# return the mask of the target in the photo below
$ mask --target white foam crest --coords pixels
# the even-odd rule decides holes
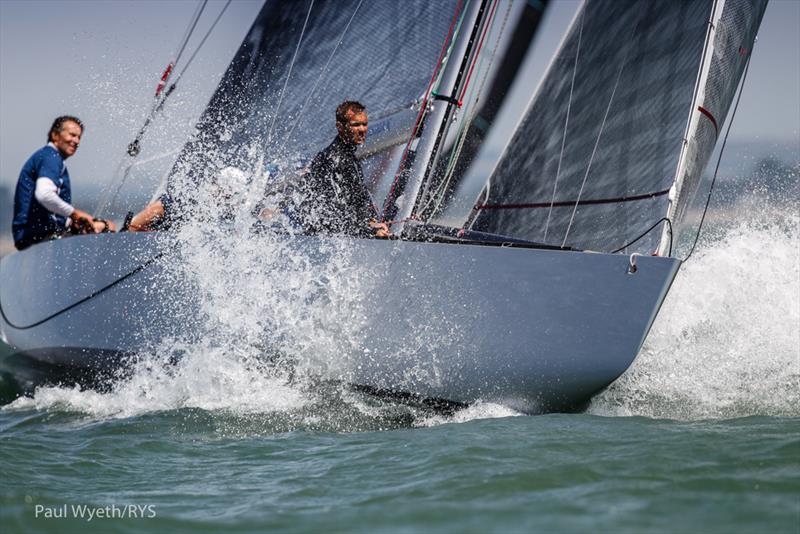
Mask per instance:
[[[429,415],[418,421],[417,426],[428,427],[432,427],[452,423],[464,423],[476,420],[511,417],[525,415],[504,405],[488,402],[481,402],[479,401],[450,415]]]
[[[9,409],[29,408],[80,412],[96,417],[129,417],[151,412],[192,408],[229,411],[242,414],[247,413],[281,412],[300,409],[310,401],[300,388],[290,385],[285,374],[251,361],[233,356],[223,347],[189,347],[167,340],[160,354],[171,354],[175,351],[187,351],[177,362],[168,357],[159,357],[155,355],[143,355],[134,367],[130,376],[115,383],[109,392],[100,392],[73,387],[39,387],[32,398],[21,398],[9,405]]]
[[[719,236],[703,244],[682,268],[638,358],[630,370],[608,389],[593,400],[588,412],[603,415],[635,415],[682,419],[727,418],[753,415],[800,416],[800,244],[799,220],[796,207],[790,206],[777,212],[773,210],[751,214],[750,220],[720,229]]]

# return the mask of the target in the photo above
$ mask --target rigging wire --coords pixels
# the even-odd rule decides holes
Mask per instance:
[[[452,120],[456,119],[458,111],[462,106],[472,72],[480,57],[482,66],[484,59],[479,53],[483,47],[483,43],[492,21],[499,0],[490,1],[492,6],[489,11],[489,15],[480,33],[480,37],[478,40],[478,45],[472,57],[465,84],[461,88],[456,97],[455,92],[451,98],[437,93],[441,82],[441,78],[437,81],[437,85],[433,93],[434,97],[438,97],[453,105],[457,108]],[[426,207],[434,195],[439,193],[441,182],[435,191],[431,192],[431,179],[425,181],[419,194],[417,194],[417,199],[426,198],[430,200],[426,203]],[[465,125],[464,121],[460,121],[459,131],[456,133],[460,135]],[[455,43],[456,42],[452,42],[448,51],[448,58]],[[422,208],[414,214],[415,217],[422,213]],[[457,28],[461,28],[461,22]],[[456,92],[459,88],[453,88]],[[450,163],[448,161],[448,171]],[[452,160],[452,151],[451,153],[451,162]]]
[[[625,65],[627,61],[627,56],[631,47],[626,47],[625,55],[621,63],[615,84],[601,124],[595,144],[583,179],[571,217],[562,242],[561,247],[565,246],[575,217],[582,193],[584,189],[596,152],[598,146],[603,133],[605,124],[612,105],[617,88]]]
[[[289,67],[284,85],[279,96],[278,103],[274,111],[273,117],[266,138],[266,143],[269,144],[282,102],[297,58],[314,4],[314,0],[311,0],[299,38],[291,61]]]
[[[194,31],[199,20],[207,4],[208,0],[202,0],[202,3],[198,7],[195,12],[189,26],[188,26],[180,45],[174,61],[172,62],[173,66],[177,65],[186,47],[191,36]]]
[[[468,217],[463,226],[463,229],[472,231],[480,213],[480,206],[488,202],[491,193],[492,181],[490,176],[481,193],[479,193],[479,197],[476,201],[472,209],[472,213]],[[483,196],[483,200],[480,199],[480,196]]]
[[[432,89],[431,94],[435,98],[438,96],[443,96],[438,94],[438,90],[441,83],[444,71],[440,69]],[[454,37],[450,42],[444,55],[443,63],[447,62],[448,58],[452,57],[452,53],[456,43],[456,39]],[[429,191],[430,183],[426,180],[422,185],[421,190],[417,196],[417,198],[422,198],[427,197]],[[460,31],[464,16],[462,16],[458,21],[458,22],[452,35],[457,35]],[[415,122],[413,132],[421,131],[422,127],[421,123],[419,127],[417,131],[417,125]],[[404,152],[401,164],[405,161],[406,152]],[[452,103],[455,103],[456,99],[452,98]],[[412,140],[417,136],[416,135],[410,139]]]
[[[395,190],[400,178],[405,171],[405,163],[410,150],[411,145],[418,135],[423,123],[423,119],[426,113],[432,88],[440,72],[443,60],[446,54],[449,58],[449,51],[454,44],[454,39],[450,40],[452,36],[459,31],[463,17],[459,17],[461,10],[463,0],[459,0],[446,37],[431,78],[420,102],[420,110],[417,116],[415,123],[408,141],[405,146],[402,154],[399,167],[391,186],[382,210],[381,221],[384,221],[390,206],[393,201]],[[455,27],[458,22],[458,28]]]
[[[194,13],[175,55],[175,59],[169,63],[156,89],[155,101],[142,127],[128,148],[128,155],[135,158],[140,153],[140,142],[151,122],[162,109],[168,97],[173,93],[182,77],[186,72],[233,0],[228,0],[221,10],[180,72],[166,91],[162,93],[164,87],[183,54],[208,1],[205,0],[199,4]],[[108,188],[101,198],[95,211],[101,214],[104,210],[115,202],[118,195],[127,180],[131,166],[128,167],[111,195],[112,187]],[[124,157],[115,169],[114,176],[118,176],[125,163]]]
[[[669,229],[669,234],[670,236],[668,256],[671,256],[673,243],[672,238],[673,233],[671,220],[667,217],[664,217],[655,223],[644,232],[637,237],[631,241],[622,246],[617,249],[610,252],[611,254],[615,254],[620,252],[630,246],[634,244],[644,237],[661,223],[666,222]]]
[[[132,157],[137,157],[141,149],[140,144],[142,138],[150,124],[162,107],[165,100],[175,88],[175,82],[166,93],[161,93],[167,84],[175,68],[178,64],[195,29],[201,15],[204,10],[208,0],[202,0],[195,12],[176,53],[173,60],[169,63],[162,76],[156,88],[153,104],[149,113],[143,125],[135,137],[134,141],[129,144],[127,152]],[[223,9],[227,8],[227,4]]]
[[[699,240],[700,235],[708,209],[722,159],[729,134],[732,127],[739,104],[747,75],[752,54],[748,54],[748,57],[740,85],[735,105],[725,134],[716,165],[701,218],[694,241],[690,250],[686,257],[682,261],[687,262],[692,255]]]
[[[582,39],[582,33],[585,17],[585,9],[581,15],[581,25],[580,25],[576,52],[571,81],[569,97],[567,108],[561,147],[551,201],[546,222],[543,241],[547,242],[547,236],[552,213],[553,206],[555,199],[565,145],[567,135],[571,105],[573,98],[573,93],[576,74]]]
[[[431,212],[432,215],[440,209],[452,180],[455,175],[456,166],[461,154],[469,132],[472,128],[474,119],[478,112],[478,103],[482,97],[491,67],[494,63],[497,51],[508,21],[512,6],[511,2],[509,2],[491,54],[486,64],[486,69],[474,97],[470,111],[459,129],[456,145],[451,154],[445,172],[445,178],[426,204],[424,208],[418,211],[424,212],[435,199],[436,203]],[[482,68],[486,58],[483,57],[478,67],[478,71]],[[494,9],[489,16],[489,24],[491,24],[494,14]],[[466,90],[462,94],[462,100]]]
[[[178,83],[189,67],[222,17],[226,10],[231,4],[232,0],[227,0],[226,4],[223,7],[192,54],[189,58],[181,71],[173,82],[160,103],[157,111],[160,111],[166,99],[174,90]]]
[[[306,108],[318,86],[326,74],[334,56],[344,39],[364,0],[360,0],[345,27],[337,43],[328,58],[312,88],[309,92],[301,108],[293,122],[292,128],[289,131],[283,138],[283,142],[276,153],[281,154],[287,143],[297,126]]]
[[[486,24],[480,38],[476,51],[469,69],[467,77],[458,97],[458,105],[461,106],[462,100],[468,89],[475,66],[477,64],[484,42],[484,40],[487,34],[495,13],[499,0],[495,0],[492,5]]]
[[[482,95],[501,40],[508,21],[512,6],[512,2],[509,2],[490,57],[479,87],[475,93],[474,102],[468,115],[463,122],[459,130],[455,148],[451,153],[445,172],[445,177],[439,187],[430,196],[425,204],[417,213],[424,213],[435,201],[431,214],[439,210],[445,197],[446,192],[455,174],[456,163],[459,159],[468,134],[472,127],[474,118],[478,111],[478,103]],[[494,3],[486,28],[491,25],[494,14],[494,10],[500,0]],[[478,70],[482,69],[485,59],[485,55],[481,60]],[[462,93],[459,100],[463,99],[466,92],[466,88]]]

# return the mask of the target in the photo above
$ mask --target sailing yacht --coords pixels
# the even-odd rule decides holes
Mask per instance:
[[[545,1],[472,0],[412,1],[315,0],[289,2],[266,1],[168,177],[166,188],[196,210],[231,166],[252,176],[240,204],[245,215],[257,200],[291,195],[297,161],[322,149],[332,138],[333,109],[344,99],[360,100],[370,112],[370,135],[358,154],[376,206],[397,237],[390,240],[301,235],[279,221],[252,235],[240,227],[229,237],[244,248],[259,235],[279,252],[252,269],[289,274],[301,268],[312,291],[301,295],[277,282],[248,289],[271,297],[253,300],[250,316],[270,354],[290,354],[295,365],[311,366],[311,372],[373,394],[460,407],[479,400],[501,403],[528,413],[577,410],[632,364],[681,265],[680,235],[693,231],[686,217],[747,65],[767,0],[688,0],[677,2],[587,0],[580,5],[546,71],[512,128],[507,121],[509,98],[548,5]],[[92,235],[42,243],[0,261],[0,336],[9,349],[0,366],[25,394],[41,384],[66,382],[104,388],[142,354],[189,335],[214,312],[207,307],[208,284],[181,231]],[[486,139],[508,131],[501,155],[493,155]],[[54,273],[45,283],[30,284],[32,272]],[[296,330],[319,335],[325,343],[309,343]],[[246,287],[250,273],[225,273]],[[148,144],[139,137],[134,157]]]

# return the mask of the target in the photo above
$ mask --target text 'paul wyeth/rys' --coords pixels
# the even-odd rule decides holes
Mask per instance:
[[[34,508],[34,514],[36,518],[49,519],[65,519],[70,518],[91,521],[95,519],[144,519],[155,518],[157,514],[154,505],[137,505],[133,504],[123,505],[96,506],[63,504],[59,506],[48,506],[37,504]]]

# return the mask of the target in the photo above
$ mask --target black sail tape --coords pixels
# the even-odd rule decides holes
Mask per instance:
[[[462,105],[462,101],[459,100],[452,96],[448,96],[439,94],[435,92],[432,92],[432,97],[433,95],[434,100],[441,100],[447,102],[460,108]]]

